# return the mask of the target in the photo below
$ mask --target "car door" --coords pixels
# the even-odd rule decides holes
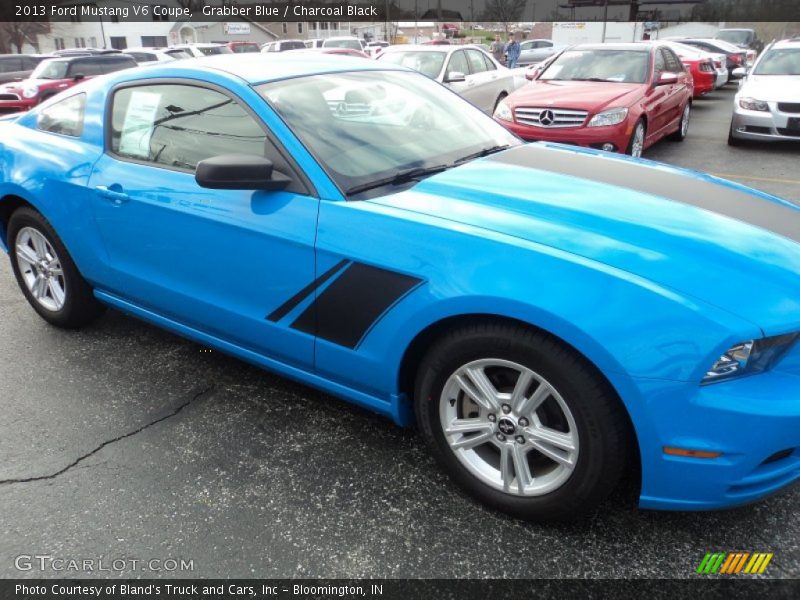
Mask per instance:
[[[520,44],[520,56],[517,62],[518,66],[523,66],[537,62],[535,55],[535,46],[536,42],[532,41],[525,41]]]
[[[96,164],[89,183],[94,217],[108,255],[109,292],[129,302],[226,341],[285,362],[308,367],[313,360],[313,337],[277,324],[266,317],[314,279],[314,246],[318,201],[309,185],[264,125],[242,102],[223,90],[195,82],[160,83],[156,80],[114,89],[106,119],[106,152]],[[293,179],[290,186],[280,191],[211,190],[198,186],[193,171],[199,160],[231,153],[269,157],[277,170]]]
[[[470,75],[469,66],[464,50],[458,50],[451,53],[444,68],[443,82],[455,92],[471,102],[477,105],[474,87],[469,85],[466,78]],[[464,76],[463,80],[457,80],[458,73]]]
[[[666,72],[666,65],[663,53],[658,48],[653,51],[653,62],[651,84],[645,96],[644,104],[648,120],[647,127],[647,139],[657,139],[666,124],[668,108],[667,103],[669,94],[667,88],[671,86],[658,85],[658,81],[662,73]]]
[[[535,43],[535,48],[533,52],[534,62],[540,62],[546,59],[552,55],[554,51],[554,47],[553,43],[548,41],[540,40]]]
[[[664,69],[664,73],[670,73],[676,75],[677,79],[676,83],[662,86],[666,95],[663,101],[663,128],[662,133],[674,125],[675,121],[680,118],[683,100],[687,83],[686,80],[687,75],[684,66],[675,54],[669,48],[663,47],[658,50],[663,55]]]
[[[465,49],[470,72],[467,76],[467,84],[469,89],[470,87],[474,98],[473,102],[482,110],[487,113],[491,113],[494,109],[495,104],[501,91],[500,88],[501,83],[498,79],[498,74],[496,69],[489,69],[487,63],[484,59],[483,53],[476,49]]]

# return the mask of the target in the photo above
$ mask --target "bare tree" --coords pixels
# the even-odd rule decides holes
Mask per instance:
[[[518,22],[521,18],[526,4],[526,0],[487,0],[486,7],[483,14],[483,20],[501,23],[507,35],[509,32],[509,25],[514,22]]]
[[[21,52],[26,43],[38,48],[37,34],[42,34],[50,31],[49,23],[43,18],[38,21],[22,21],[16,20],[16,6],[38,8],[41,3],[34,0],[15,0],[15,3],[4,3],[0,8],[0,53]]]

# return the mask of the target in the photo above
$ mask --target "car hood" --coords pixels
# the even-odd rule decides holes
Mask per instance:
[[[600,152],[542,143],[519,146],[429,177],[408,190],[369,201],[481,228],[562,250],[622,270],[735,314],[759,326],[768,336],[800,328],[800,208],[790,203],[711,176],[647,161],[638,161]]]
[[[740,89],[738,94],[746,96],[752,96],[759,100],[778,102],[796,102],[800,95],[800,76],[764,76],[752,75],[747,78]]]
[[[608,107],[629,106],[639,98],[644,88],[643,84],[563,81],[551,81],[535,80],[510,96],[506,101],[513,107],[527,106],[534,107],[552,107],[576,109],[594,112],[601,111]]]

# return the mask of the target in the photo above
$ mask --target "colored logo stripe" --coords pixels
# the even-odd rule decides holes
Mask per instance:
[[[737,574],[742,572],[746,574],[763,574],[774,555],[773,553],[707,553],[696,570],[697,574]]]

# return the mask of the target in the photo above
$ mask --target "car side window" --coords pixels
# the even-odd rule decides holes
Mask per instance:
[[[81,93],[64,99],[40,110],[37,119],[37,128],[42,131],[75,137],[79,137],[83,129],[86,95]]]
[[[449,78],[451,73],[458,72],[467,75],[469,71],[467,60],[463,51],[460,50],[453,53],[449,61],[446,73]]]
[[[662,51],[660,49],[655,52],[655,63],[654,70],[656,74],[660,74],[666,70],[666,65]]]
[[[664,54],[664,56],[666,67],[669,72],[680,73],[684,72],[684,68],[681,62],[671,49],[667,48],[662,48],[661,50]]]
[[[5,57],[0,60],[0,72],[5,73],[19,71],[23,71],[22,58],[20,57]]]
[[[535,48],[536,46],[534,42],[523,42],[520,46],[521,51],[528,50]]]
[[[487,72],[488,71],[496,70],[497,68],[494,62],[492,61],[490,57],[485,54],[481,53],[481,55],[483,58]]]
[[[480,73],[486,71],[486,65],[482,55],[478,50],[470,49],[466,51],[471,73],[475,74]]]
[[[110,151],[120,158],[149,163],[153,166],[193,171],[200,160],[227,154],[240,154],[266,157],[272,161],[275,169],[293,179],[287,190],[307,194],[308,190],[288,161],[268,137],[262,125],[235,99],[216,90],[185,84],[152,84],[119,89],[113,96],[110,119]]]

